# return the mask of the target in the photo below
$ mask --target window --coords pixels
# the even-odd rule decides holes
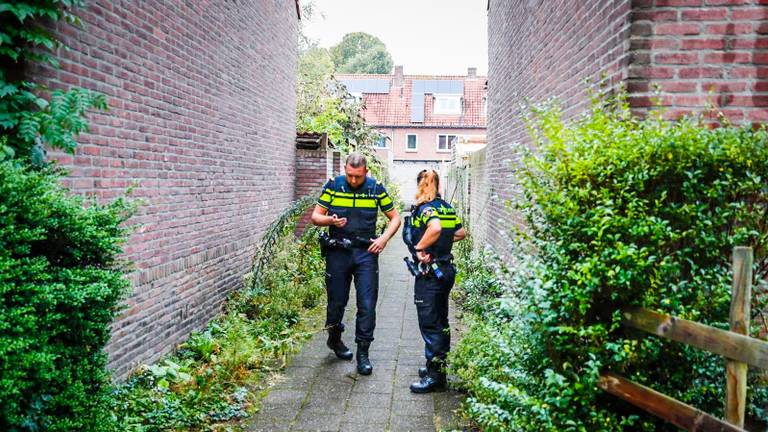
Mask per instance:
[[[376,139],[375,146],[377,148],[387,148],[387,137],[384,135],[380,135],[379,139],[377,141]]]
[[[461,95],[435,95],[434,112],[436,114],[441,114],[456,115],[461,114]]]
[[[458,141],[457,135],[438,135],[438,143],[437,152],[450,152],[454,148]]]
[[[417,136],[414,134],[408,134],[407,136],[406,147],[406,151],[416,151],[417,149]]]

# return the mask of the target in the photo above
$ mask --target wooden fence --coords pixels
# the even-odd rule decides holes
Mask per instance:
[[[730,332],[699,323],[678,318],[641,308],[624,309],[622,324],[663,338],[687,344],[726,357],[726,396],[725,407],[726,419],[722,420],[663,394],[610,372],[602,374],[598,385],[601,389],[681,428],[691,431],[744,431],[748,365],[768,370],[768,342],[748,336],[750,311],[753,253],[750,247],[735,247],[733,255],[733,280],[730,316]]]

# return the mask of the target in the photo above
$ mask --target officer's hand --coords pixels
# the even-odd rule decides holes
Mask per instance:
[[[348,218],[339,218],[336,214],[332,214],[334,215],[331,215],[331,219],[332,225],[333,225],[338,228],[344,227],[346,225],[347,219]]]
[[[417,257],[421,263],[425,264],[429,264],[430,263],[432,259],[431,254],[426,253],[422,251],[418,251],[420,252],[417,252]]]
[[[380,237],[375,239],[371,239],[372,242],[368,249],[369,252],[377,254],[384,250],[387,244],[388,240],[387,240],[382,237]]]

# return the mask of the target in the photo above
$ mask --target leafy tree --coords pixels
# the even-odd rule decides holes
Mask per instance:
[[[333,79],[334,65],[327,49],[318,47],[311,47],[301,53],[299,60],[297,94],[297,129],[306,131],[306,127],[302,125],[307,118],[319,115],[323,110],[323,99],[329,95],[327,83]]]
[[[77,26],[81,26],[80,20],[70,12],[70,8],[83,6],[83,0],[50,0],[52,1],[1,2],[0,8],[3,18],[0,28],[0,39],[2,43],[0,50],[0,160],[13,159],[32,162],[36,166],[44,165],[45,158],[44,144],[73,153],[76,145],[74,137],[88,128],[83,116],[91,108],[106,109],[107,105],[104,96],[88,90],[74,88],[66,92],[59,90],[50,93],[47,88],[31,81],[25,74],[25,65],[32,63],[46,64],[58,68],[59,64],[53,52],[64,45],[42,24],[44,20],[63,20]]]
[[[340,43],[331,48],[331,55],[338,71],[342,73],[378,73],[385,74],[390,72],[393,66],[392,57],[381,40],[374,36],[363,32],[358,32],[345,35]]]

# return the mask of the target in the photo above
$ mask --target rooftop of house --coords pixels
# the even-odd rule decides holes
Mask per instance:
[[[485,128],[486,124],[485,102],[486,98],[486,77],[476,75],[476,68],[469,68],[467,75],[404,75],[402,66],[396,66],[393,74],[337,74],[336,78],[345,85],[352,94],[363,99],[364,105],[363,116],[369,125],[381,127],[395,126],[404,127],[452,127]]]

